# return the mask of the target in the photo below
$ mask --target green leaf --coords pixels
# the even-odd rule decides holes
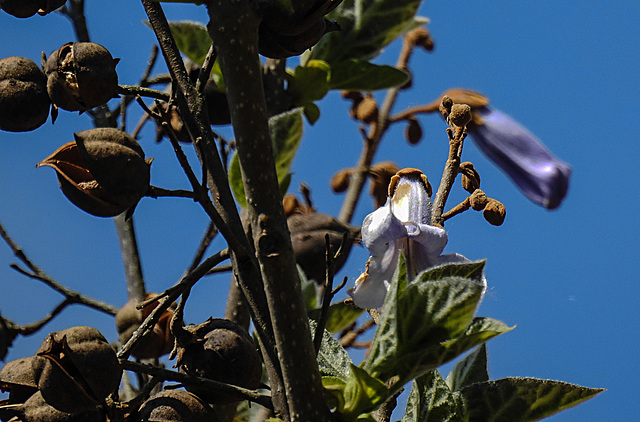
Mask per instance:
[[[447,385],[438,371],[434,369],[427,372],[413,381],[412,389],[408,399],[405,414],[400,422],[463,422],[463,403],[459,393],[452,392]]]
[[[320,349],[317,356],[317,360],[320,373],[323,377],[331,377],[339,379],[346,383],[350,376],[352,362],[347,352],[333,336],[325,329],[323,336]],[[311,332],[315,332],[316,322],[310,319]]]
[[[298,273],[300,277],[301,285],[301,289],[303,300],[305,304],[306,311],[314,310],[318,307],[317,298],[316,285],[314,281],[310,281],[306,279],[306,276],[304,276],[304,272],[298,265]]]
[[[303,134],[303,130],[302,109],[298,108],[293,110],[285,112],[270,118],[269,123],[269,129],[273,147],[275,160],[276,170],[281,190],[286,191],[291,179],[289,170],[298,148]],[[237,154],[234,154],[228,168],[230,186],[239,205],[246,208],[246,199],[241,174],[240,166]]]
[[[212,44],[212,41],[205,25],[199,22],[191,21],[171,21],[169,24],[173,36],[176,42],[178,49],[187,57],[195,63],[202,66],[209,49]]]
[[[343,302],[337,302],[330,305],[328,311],[326,328],[330,333],[334,334],[346,328],[358,319],[364,310],[352,304],[348,304]],[[310,318],[317,320],[320,315],[320,309],[315,309],[309,313]]]
[[[468,420],[484,420],[518,422],[536,421],[577,405],[601,393],[605,389],[589,388],[558,381],[529,378],[519,378],[513,377],[473,384],[463,388],[460,392],[464,400]]]
[[[312,125],[319,119],[320,115],[320,110],[318,106],[314,103],[309,103],[304,106],[304,114],[310,124]]]
[[[484,288],[482,271],[485,261],[449,264],[420,273],[412,283],[407,285],[405,259],[401,257],[382,311],[379,324],[368,356],[362,366],[373,376],[385,380],[398,376],[397,388],[412,379],[453,359],[468,350],[510,329],[504,323],[488,318],[472,318]]]
[[[389,397],[389,390],[383,382],[371,376],[363,369],[351,364],[351,373],[344,388],[344,398],[345,402],[344,407],[340,412],[343,418],[347,421],[356,420],[361,414],[370,412]]]
[[[288,87],[288,92],[291,96],[295,105],[301,106],[313,101],[320,100],[326,95],[329,90],[329,83],[331,72],[331,67],[325,62],[321,60],[311,60],[303,66],[297,66],[290,75]]]
[[[483,343],[463,359],[458,362],[447,377],[446,382],[451,391],[457,391],[468,385],[478,382],[488,381],[489,377],[487,363],[487,350],[486,343]]]
[[[409,30],[427,22],[424,18],[415,18],[421,0],[344,0],[328,17],[337,21],[343,30],[326,34],[312,50],[309,58],[323,60],[332,65],[352,59],[361,59],[368,60],[378,55],[382,49],[395,39]]]
[[[391,66],[383,65],[377,65],[366,61],[358,60],[349,60],[335,64],[332,68],[329,84],[331,89],[363,91],[372,91],[399,86],[404,84],[409,80],[410,76],[406,71]]]

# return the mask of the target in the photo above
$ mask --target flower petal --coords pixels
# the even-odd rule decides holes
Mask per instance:
[[[530,200],[549,209],[558,207],[567,193],[571,171],[570,166],[556,158],[542,145],[538,139],[513,119],[499,111],[486,107],[481,107],[474,110],[480,118],[483,123],[469,125],[468,130],[479,148],[508,175]]]
[[[365,217],[361,228],[362,242],[365,247],[369,250],[372,256],[381,256],[385,254],[394,241],[407,236],[406,230],[403,224],[395,217],[391,211],[389,199],[386,204]]]
[[[366,269],[355,282],[355,287],[347,291],[354,301],[355,306],[365,309],[372,309],[379,308],[383,305],[390,286],[392,277],[397,265],[384,264],[372,256],[367,262]],[[397,263],[399,253],[399,249],[394,249],[393,257],[390,257],[391,261]]]

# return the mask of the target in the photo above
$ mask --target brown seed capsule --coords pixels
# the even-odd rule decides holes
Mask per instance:
[[[408,123],[405,129],[404,135],[406,140],[413,145],[419,143],[422,138],[423,132],[422,134],[422,129],[419,123],[416,118],[408,119]]]
[[[461,182],[462,186],[467,192],[472,193],[480,187],[480,178],[479,174],[471,162],[464,162],[459,165],[461,175],[462,173]]]
[[[350,183],[350,179],[353,172],[352,169],[342,169],[335,173],[332,177],[330,182],[330,186],[333,191],[337,193],[344,192],[348,187]]]
[[[39,390],[21,405],[10,409],[7,405],[7,415],[10,415],[17,419],[9,419],[13,422],[102,422],[106,419],[104,414],[100,409],[95,408],[82,412],[74,414],[60,411],[49,405],[44,399]],[[0,406],[0,418],[3,415],[2,406]]]
[[[48,79],[47,87],[50,98],[56,106],[69,111],[83,111],[105,103],[112,98],[117,97],[118,78],[115,68],[119,60],[112,57],[108,50],[99,44],[87,42],[73,42],[65,44],[48,58],[44,67]]]
[[[293,214],[287,220],[297,265],[302,268],[308,279],[323,283],[326,277],[326,243],[325,236],[329,235],[329,242],[334,253],[339,249],[345,234],[348,236],[340,257],[334,261],[334,272],[338,271],[344,264],[354,243],[359,237],[360,229],[343,223],[328,215],[319,213]]]
[[[0,0],[0,9],[5,10],[7,13],[19,18],[29,18],[37,13],[40,15],[45,15],[59,8],[65,4],[66,0]]]
[[[0,60],[0,129],[15,132],[31,131],[39,127],[46,122],[49,112],[51,102],[47,93],[45,76],[41,69],[31,60],[21,57],[7,57]]]
[[[490,198],[483,211],[483,215],[486,221],[493,225],[498,226],[502,225],[506,217],[506,209],[504,205],[500,202],[494,199]]]
[[[43,342],[35,355],[47,358],[38,381],[38,387],[47,403],[62,412],[77,413],[90,410],[102,403],[107,396],[118,388],[122,373],[116,354],[102,334],[94,328],[83,326],[78,326],[51,333]]]
[[[356,119],[365,123],[370,124],[378,120],[378,109],[376,101],[371,95],[367,95],[357,105],[355,113]]]
[[[59,148],[50,156],[36,166],[50,166],[56,170],[60,187],[67,198],[78,207],[93,215],[105,217],[115,216],[134,206],[149,189],[151,159],[145,159],[143,150],[133,138],[124,132],[113,128],[97,128],[74,134],[76,141],[68,143]]]
[[[44,363],[44,358],[35,356],[31,356],[11,361],[6,363],[0,372],[0,390],[10,392],[6,404],[18,404],[23,403],[37,391],[37,382]]]
[[[228,320],[210,318],[203,323],[196,326],[185,327],[179,335],[177,340],[179,345],[176,364],[181,372],[239,386],[249,389],[256,389],[259,385],[262,372],[262,366],[260,356],[249,334],[238,324]],[[188,386],[186,389],[209,403],[228,403],[243,400],[241,396]]]
[[[485,193],[481,189],[476,189],[469,197],[470,204],[472,209],[479,211],[483,210],[489,201]]]
[[[464,127],[470,122],[472,118],[471,111],[471,107],[466,104],[453,104],[450,111],[449,118],[452,123],[456,126],[460,127]]]
[[[140,422],[218,422],[219,418],[208,404],[195,395],[186,391],[185,390],[164,390],[152,396],[144,402],[139,410],[138,415]]]
[[[174,337],[170,330],[170,323],[175,305],[174,304],[162,314],[152,330],[140,339],[132,350],[132,355],[140,359],[157,358],[168,353],[172,350],[174,343]],[[119,310],[115,317],[116,328],[119,335],[119,342],[124,345],[131,337],[135,331],[157,306],[159,302],[154,302],[143,309],[137,309],[137,305],[141,302],[132,298]],[[145,296],[145,301],[158,295],[157,294],[150,293]]]

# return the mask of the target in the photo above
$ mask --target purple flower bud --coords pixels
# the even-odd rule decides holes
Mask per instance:
[[[473,124],[468,125],[468,131],[481,151],[486,155],[506,173],[522,191],[532,201],[549,209],[557,208],[564,198],[567,192],[571,170],[570,166],[552,155],[538,139],[513,119],[499,111],[486,106],[473,110],[481,120],[481,124]]]

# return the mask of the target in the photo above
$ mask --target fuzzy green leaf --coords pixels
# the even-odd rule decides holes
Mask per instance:
[[[269,123],[269,130],[274,152],[277,175],[281,190],[285,192],[291,180],[291,175],[289,171],[303,135],[303,130],[302,109],[298,108],[293,110],[285,112],[270,118]],[[246,202],[239,161],[236,153],[232,158],[228,169],[230,186],[239,205],[246,208]]]
[[[446,383],[452,391],[457,391],[468,385],[478,382],[488,381],[489,377],[487,363],[487,350],[486,343],[483,343],[463,359],[458,362],[446,378]]]
[[[391,88],[405,84],[410,78],[409,74],[405,71],[392,66],[382,65],[377,65],[366,61],[356,60],[349,60],[335,64],[332,70],[329,84],[331,89],[363,91],[372,91]]]
[[[191,21],[171,21],[169,25],[177,46],[182,53],[195,63],[201,66],[203,63],[210,47],[213,44],[205,25],[199,22]]]
[[[409,30],[427,22],[425,18],[415,18],[421,0],[344,0],[328,17],[337,21],[343,30],[326,34],[312,50],[309,58],[323,60],[332,65],[352,59],[361,59],[368,60],[378,55],[385,46]]]
[[[427,372],[413,381],[412,389],[408,399],[405,414],[400,422],[462,422],[463,404],[459,393],[452,392],[447,385],[438,371],[434,369]]]
[[[529,378],[519,378],[513,377],[473,384],[463,388],[460,392],[464,400],[467,418],[472,421],[486,420],[515,422],[536,421],[577,405],[601,393],[605,389],[589,388],[558,381]]]
[[[363,369],[351,364],[351,373],[344,388],[344,398],[345,400],[344,409],[338,410],[345,421],[349,421],[356,420],[361,414],[370,412],[387,399],[389,395],[389,390],[383,382],[371,376]]]
[[[291,96],[295,105],[301,106],[309,102],[322,99],[327,93],[329,89],[329,83],[331,72],[331,67],[325,62],[321,60],[311,60],[303,66],[297,66],[294,71],[289,73],[289,79],[288,92]]]
[[[347,352],[333,336],[325,329],[323,336],[320,349],[317,356],[317,360],[320,373],[323,377],[331,377],[339,379],[346,383],[350,376],[352,362]],[[315,332],[316,322],[310,319],[311,332]]]

